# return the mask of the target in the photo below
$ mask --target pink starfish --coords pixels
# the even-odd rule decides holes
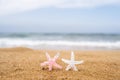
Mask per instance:
[[[48,65],[49,69],[49,71],[51,71],[53,66],[57,68],[62,69],[62,65],[61,67],[60,65],[56,63],[57,58],[59,57],[59,53],[54,56],[54,58],[51,58],[47,52],[46,55],[48,61],[46,61],[42,63],[41,62],[41,66],[45,66]]]

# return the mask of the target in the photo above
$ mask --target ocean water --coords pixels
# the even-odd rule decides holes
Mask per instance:
[[[75,50],[92,49],[92,50],[95,49],[101,49],[99,50],[103,49],[112,50],[110,49],[115,50],[120,50],[120,34],[61,34],[53,33],[49,34],[49,33],[44,34],[36,33],[16,33],[8,34],[10,33],[4,34],[5,33],[0,33],[0,48],[22,47],[26,47],[36,49],[58,49],[67,50],[71,49]]]

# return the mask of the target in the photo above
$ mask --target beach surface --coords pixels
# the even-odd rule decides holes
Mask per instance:
[[[74,70],[66,71],[65,70],[67,64],[61,61],[61,58],[68,59],[70,59],[71,51],[69,50],[34,50],[26,48],[22,48],[21,47],[17,48],[1,48],[0,51],[0,80],[120,80],[120,50],[76,50],[74,51],[75,55],[75,60],[84,60],[84,63],[79,65],[76,65],[78,69],[78,71],[72,71]],[[40,63],[47,60],[45,54],[45,52],[48,52],[52,58],[58,51],[60,54],[60,55],[57,61],[57,63],[64,67],[62,68],[64,69],[60,70],[55,68],[51,71],[48,71],[48,70],[47,66],[43,68],[43,67],[40,66]]]

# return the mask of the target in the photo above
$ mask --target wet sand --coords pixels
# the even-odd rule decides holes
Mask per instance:
[[[75,60],[84,60],[84,63],[80,65],[76,65],[78,69],[78,71],[77,72],[72,70],[68,71],[65,71],[67,64],[61,61],[61,58],[70,59],[70,53],[72,51],[58,50],[34,50],[26,48],[1,48],[0,51],[0,80],[120,80],[120,50],[82,50],[74,51],[75,53]],[[58,52],[60,52],[61,53],[59,59],[58,57],[57,63],[64,67],[62,68],[64,69],[60,70],[55,68],[51,71],[50,70],[49,72],[47,67],[43,68],[40,65],[40,63],[46,60],[45,52],[48,52],[51,56],[52,57]]]

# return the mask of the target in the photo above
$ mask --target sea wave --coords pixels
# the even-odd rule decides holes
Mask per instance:
[[[27,47],[35,49],[116,49],[120,50],[120,41],[88,41],[90,40],[86,41],[77,41],[61,40],[37,40],[23,39],[19,39],[15,38],[17,39],[12,38],[14,39],[10,38],[1,38],[0,41],[0,46],[1,48],[8,47]]]

